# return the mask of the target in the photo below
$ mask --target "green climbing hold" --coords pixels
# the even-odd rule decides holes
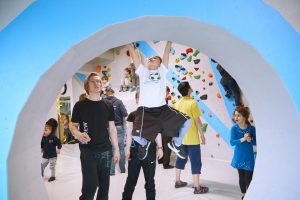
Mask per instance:
[[[187,60],[189,62],[193,61],[192,60],[192,56],[190,55]]]
[[[203,133],[206,133],[208,125],[207,123],[203,123],[201,128]]]
[[[196,50],[193,54],[194,58],[195,57],[201,52],[198,50]]]
[[[200,79],[201,77],[201,75],[195,75],[194,78],[196,79]]]

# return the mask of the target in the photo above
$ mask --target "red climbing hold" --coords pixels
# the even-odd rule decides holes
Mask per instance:
[[[192,48],[188,48],[187,50],[186,48],[186,54],[193,53],[193,49]]]
[[[129,50],[128,49],[126,52],[126,54],[129,58],[130,54]]]
[[[196,72],[197,70],[198,72],[199,68],[194,68]]]
[[[182,79],[182,80],[186,80],[186,76],[185,75]]]

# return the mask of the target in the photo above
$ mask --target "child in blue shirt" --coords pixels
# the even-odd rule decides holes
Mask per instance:
[[[242,194],[242,200],[251,182],[253,173],[255,160],[254,161],[254,156],[253,145],[256,145],[256,134],[255,127],[251,125],[248,119],[250,114],[248,108],[244,107],[237,107],[234,112],[234,119],[236,123],[231,129],[231,137],[230,142],[232,146],[235,146],[233,158],[231,163],[232,167],[237,168],[239,175],[239,183]]]
[[[41,142],[41,152],[43,153],[41,167],[42,172],[42,176],[44,176],[44,170],[49,163],[50,163],[51,176],[48,181],[50,182],[55,180],[55,167],[57,158],[57,154],[59,154],[62,147],[60,140],[55,136],[55,132],[57,128],[58,123],[55,119],[51,118],[46,122],[43,135]]]

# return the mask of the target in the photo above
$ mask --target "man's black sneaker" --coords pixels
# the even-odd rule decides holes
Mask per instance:
[[[138,145],[137,153],[137,157],[141,160],[143,160],[147,157],[148,151],[149,145],[150,147],[151,142],[148,141],[146,145],[144,146]]]
[[[178,188],[187,186],[187,182],[179,181],[178,183],[176,180],[175,184],[175,188]]]
[[[55,180],[55,177],[50,177],[48,181],[49,182],[51,182]]]
[[[173,169],[174,167],[174,166],[167,164],[168,165],[163,165],[163,168],[166,169]]]
[[[187,153],[185,151],[183,147],[183,145],[177,146],[175,145],[174,141],[172,141],[168,143],[168,147],[173,151],[174,151],[175,154],[180,158],[185,159],[187,157]]]

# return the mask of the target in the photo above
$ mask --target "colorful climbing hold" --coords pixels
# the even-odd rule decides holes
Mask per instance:
[[[181,72],[183,75],[187,75],[188,72],[187,71],[184,67],[183,69],[182,67]]]
[[[206,90],[205,86],[204,88],[203,86],[203,90]]]
[[[188,75],[191,77],[193,74],[194,73],[190,71],[189,73],[188,71]]]
[[[187,56],[185,53],[181,53],[180,56],[180,60],[184,60]]]
[[[194,58],[195,57],[201,52],[198,50],[196,50],[193,54]]]
[[[202,79],[202,82],[205,82],[205,79]]]
[[[187,60],[189,62],[193,61],[192,60],[192,56],[190,55]]]
[[[172,46],[170,49],[170,52],[173,56],[175,54],[175,50]]]
[[[197,70],[198,72],[199,68],[194,68],[196,72]]]
[[[201,78],[201,75],[195,75],[194,78],[197,79],[197,80]]]
[[[182,80],[186,80],[186,76],[185,75],[182,79]]]
[[[203,123],[201,128],[203,133],[205,133],[207,130],[208,124],[207,123]]]
[[[200,93],[200,92],[196,90],[195,93],[197,95],[201,94]]]
[[[175,60],[175,63],[179,63],[180,61],[179,57],[178,59],[177,57]]]
[[[216,137],[219,138],[220,138],[220,134],[216,134]]]
[[[171,96],[175,96],[176,94],[173,92],[171,92]]]
[[[194,64],[196,64],[200,63],[200,59],[197,59],[193,60]]]
[[[174,99],[170,102],[173,104],[177,103],[176,102],[176,100]]]
[[[208,96],[207,94],[203,94],[205,95],[201,95],[200,98],[202,100],[207,100]]]
[[[128,49],[126,52],[126,54],[129,58],[130,54],[129,50]]]
[[[210,72],[208,75],[209,78],[212,78],[213,76],[212,72],[211,74]]]
[[[221,99],[221,95],[218,91],[217,96],[217,98]]]
[[[120,55],[120,50],[119,49],[115,49],[115,53],[116,55]]]
[[[98,74],[101,70],[101,66],[100,65],[96,66],[96,68],[95,70]]]
[[[182,68],[182,65],[175,65],[175,67],[176,71],[180,72]]]
[[[193,49],[192,48],[188,48],[187,50],[186,48],[186,54],[193,53]]]
[[[201,113],[204,114],[205,112],[205,110],[203,109],[201,109]]]
[[[212,86],[213,84],[213,82],[209,82],[209,86]]]

